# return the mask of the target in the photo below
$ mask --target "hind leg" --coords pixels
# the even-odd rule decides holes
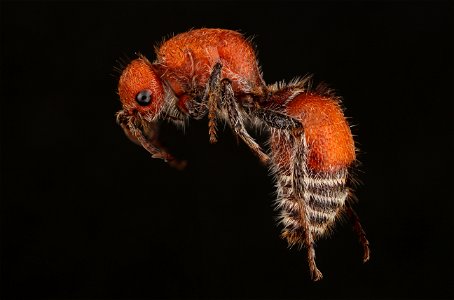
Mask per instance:
[[[306,248],[309,267],[312,280],[317,281],[322,279],[323,275],[317,267],[315,260],[315,245],[314,236],[311,231],[304,193],[304,178],[306,171],[305,161],[307,148],[304,142],[304,137],[291,135],[288,131],[276,130],[272,130],[272,135],[270,140],[272,165],[276,178],[278,189],[278,194],[277,207],[281,209],[281,222],[284,226],[282,235],[287,241],[290,246],[295,245]]]
[[[292,166],[293,188],[297,197],[298,197],[300,205],[300,215],[301,223],[304,229],[303,241],[307,251],[308,262],[312,280],[317,281],[323,278],[323,275],[317,267],[315,260],[315,243],[309,220],[307,209],[307,199],[305,199],[304,190],[305,190],[304,183],[304,179],[307,175],[306,159],[307,155],[307,146],[305,142],[304,133],[295,139],[296,140],[293,147],[293,160]]]
[[[354,232],[356,233],[363,248],[363,262],[367,262],[368,261],[370,257],[370,253],[369,242],[366,236],[366,234],[360,222],[360,220],[358,216],[349,203],[347,201],[346,208],[347,213],[354,223],[353,228]]]

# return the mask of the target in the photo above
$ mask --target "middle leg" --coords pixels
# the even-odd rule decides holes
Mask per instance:
[[[236,100],[230,80],[226,79],[221,79],[222,64],[218,61],[214,66],[202,100],[202,105],[206,105],[208,112],[209,128],[210,142],[214,144],[217,140],[216,133],[216,121],[220,103],[227,109],[228,121],[235,134],[240,137],[257,156],[258,156],[262,163],[267,164],[270,158],[263,152],[261,148],[249,134],[244,125],[244,121],[238,104]]]
[[[217,113],[218,107],[218,103],[221,99],[221,78],[222,64],[218,61],[213,67],[203,98],[202,103],[207,103],[208,108],[209,134],[211,143],[217,143],[216,130],[217,132],[216,123]]]
[[[267,164],[269,160],[268,155],[263,152],[261,148],[254,139],[250,136],[245,127],[243,118],[238,104],[235,98],[234,92],[231,83],[228,79],[223,79],[221,83],[222,87],[222,102],[225,106],[227,110],[228,119],[229,123],[235,134],[241,138],[248,146],[259,158],[262,163]]]

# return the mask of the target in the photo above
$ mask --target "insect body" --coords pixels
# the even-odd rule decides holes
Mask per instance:
[[[298,93],[292,98],[273,97],[273,106],[280,102],[284,113],[299,120],[302,124],[303,130],[281,130],[272,128],[270,141],[272,164],[272,170],[275,175],[278,193],[277,206],[281,211],[280,220],[284,227],[282,235],[290,245],[306,246],[312,278],[316,280],[321,279],[322,275],[315,265],[315,258],[314,243],[315,239],[327,234],[339,216],[343,213],[347,213],[355,223],[355,228],[364,248],[364,261],[369,260],[369,249],[367,240],[358,218],[348,202],[349,192],[349,168],[355,160],[355,151],[354,142],[348,125],[339,105],[339,99],[328,90],[322,87],[312,91],[305,90],[304,81],[294,86],[285,88]]]
[[[186,101],[192,98],[205,96],[197,94],[206,87],[208,82],[221,79],[228,80],[238,102],[253,97],[259,99],[263,98],[266,88],[252,48],[250,43],[235,31],[223,30],[203,29],[180,34],[162,44],[157,50],[157,64],[162,74],[162,78],[167,81],[179,100],[178,107],[186,111]],[[222,64],[221,67],[215,64]]]
[[[155,157],[162,158],[168,161],[174,161],[174,157],[147,140],[140,128],[156,128],[156,121],[160,118],[167,118],[177,123],[184,122],[188,118],[201,119],[208,113],[210,141],[216,143],[216,117],[223,117],[236,133],[259,157],[265,163],[269,157],[262,152],[261,148],[246,131],[240,106],[253,106],[254,102],[265,98],[267,89],[260,72],[251,44],[237,32],[219,29],[200,29],[178,35],[167,41],[157,48],[157,60],[151,64],[143,55],[130,63],[121,74],[118,90],[124,108],[116,117],[129,136],[138,140]]]
[[[161,147],[157,138],[157,122],[162,119],[167,119],[181,125],[189,119],[200,119],[208,115],[210,142],[216,142],[216,125],[219,118],[229,124],[235,134],[245,142],[264,164],[268,164],[275,176],[278,194],[277,206],[280,211],[280,220],[283,226],[282,235],[291,246],[296,245],[306,248],[312,280],[319,280],[323,276],[316,266],[314,244],[316,239],[327,234],[340,216],[345,213],[354,221],[354,228],[364,248],[363,260],[367,261],[369,257],[369,244],[356,214],[350,206],[350,169],[355,161],[355,148],[353,138],[340,106],[340,100],[328,89],[320,86],[314,90],[309,88],[309,79],[298,80],[288,85],[280,84],[266,85],[264,81],[251,44],[237,32],[223,29],[198,29],[177,35],[156,47],[157,59],[153,64],[141,55],[124,68],[117,88],[124,108],[117,115],[117,120],[129,137],[149,151],[154,157],[164,159],[176,167],[184,166]],[[269,154],[265,154],[246,130],[246,126],[257,126],[269,132]]]

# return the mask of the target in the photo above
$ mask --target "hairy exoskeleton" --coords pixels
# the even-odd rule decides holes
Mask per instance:
[[[264,81],[251,43],[237,32],[223,29],[198,29],[174,36],[156,48],[157,59],[152,63],[142,56],[130,62],[124,69],[120,78],[118,89],[123,108],[117,115],[117,120],[129,138],[142,146],[156,158],[161,158],[178,168],[184,167],[184,163],[177,160],[162,147],[158,140],[158,121],[168,120],[182,126],[190,119],[201,119],[208,115],[209,138],[212,143],[217,141],[216,127],[219,118],[230,125],[234,134],[244,141],[263,163],[269,165],[276,179],[278,195],[277,206],[281,211],[280,220],[284,227],[282,235],[290,245],[304,246],[307,251],[312,280],[319,280],[322,276],[315,263],[314,241],[327,233],[341,214],[345,212],[356,222],[354,227],[364,248],[364,262],[369,258],[368,241],[356,215],[349,203],[349,169],[355,161],[355,150],[353,138],[336,96],[325,88],[309,89],[307,78],[288,84],[266,85]],[[246,125],[264,128],[270,133],[269,145],[270,151],[268,156],[246,130]]]
[[[208,114],[210,141],[216,143],[216,131],[217,117],[226,120],[235,134],[243,140],[263,162],[267,162],[269,158],[245,129],[241,107],[248,104],[253,110],[256,100],[266,97],[266,87],[255,59],[255,55],[249,43],[238,33],[233,31],[204,29],[206,30],[195,30],[175,36],[156,49],[157,58],[154,63],[149,62],[143,55],[132,61],[124,70],[120,78],[118,90],[124,109],[118,113],[118,120],[129,136],[136,140],[155,157],[171,162],[176,159],[157,145],[157,139],[149,137],[140,129],[152,127],[155,133],[157,129],[157,120],[166,119],[182,125],[190,118],[200,119]]]
[[[304,79],[285,86],[274,85],[269,87],[272,95],[268,105],[274,107],[279,107],[278,111],[301,122],[302,128],[287,130],[272,128],[269,143],[271,150],[271,167],[276,180],[278,198],[276,204],[280,211],[280,223],[284,226],[282,236],[287,240],[290,246],[306,247],[312,279],[316,281],[322,278],[322,274],[318,269],[315,262],[314,242],[318,238],[328,234],[338,218],[344,213],[354,221],[354,229],[358,236],[363,247],[363,262],[369,260],[369,243],[363,230],[358,217],[351,206],[352,196],[350,188],[352,183],[350,169],[355,162],[355,146],[351,132],[340,105],[340,100],[333,92],[322,85],[313,90],[310,89],[310,79]]]

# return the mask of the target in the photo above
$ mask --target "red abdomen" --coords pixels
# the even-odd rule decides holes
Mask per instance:
[[[309,92],[303,92],[284,105],[285,114],[299,120],[303,126],[303,132],[296,130],[289,134],[284,131],[272,129],[270,141],[273,171],[276,175],[278,191],[278,206],[281,210],[281,222],[284,226],[283,235],[291,245],[305,243],[302,239],[308,232],[312,232],[314,239],[327,233],[334,224],[339,213],[345,205],[349,192],[347,181],[349,173],[348,169],[355,159],[355,150],[354,141],[348,124],[339,105],[338,100],[333,97],[321,95]]]
[[[302,93],[286,104],[286,110],[287,114],[301,121],[303,125],[305,137],[308,147],[308,157],[307,166],[313,171],[329,172],[336,171],[349,166],[355,159],[355,147],[350,128],[337,101],[327,97],[309,93]]]

